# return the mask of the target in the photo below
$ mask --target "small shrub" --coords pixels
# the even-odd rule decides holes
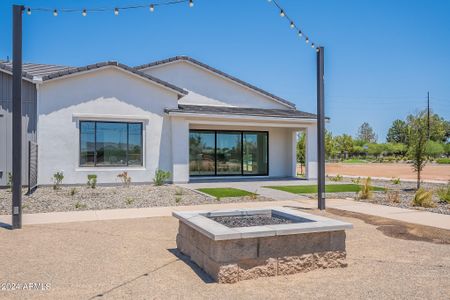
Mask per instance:
[[[370,199],[372,196],[372,189],[373,189],[370,176],[369,178],[368,176],[367,178],[363,180],[363,182],[361,186],[361,190],[359,192],[359,198],[362,199]]]
[[[72,188],[70,191],[70,196],[72,196],[73,197],[77,192],[76,188]]]
[[[77,201],[75,204],[75,208],[78,209],[85,209],[87,207],[86,204],[80,203],[82,202]]]
[[[249,197],[251,200],[256,200],[258,195],[256,189],[255,192],[250,194]]]
[[[401,183],[401,182],[400,178],[392,178],[391,181],[391,183],[397,185]]]
[[[178,203],[181,201],[181,197],[180,196],[176,196],[175,198],[175,202]]]
[[[440,202],[445,202],[448,204],[450,204],[450,180],[446,187],[442,187],[437,190],[437,194],[440,200]]]
[[[354,185],[355,184],[360,185],[361,179],[360,177],[356,178],[352,178],[351,181]]]
[[[122,182],[125,187],[129,187],[131,183],[132,178],[127,174],[129,173],[125,171],[117,175],[117,176]]]
[[[60,189],[60,186],[64,178],[63,172],[61,171],[57,171],[59,172],[54,173],[52,177],[53,183],[53,189],[56,190]]]
[[[400,192],[398,190],[390,191],[390,190],[386,192],[387,199],[389,202],[396,203],[400,203]]]
[[[330,178],[329,176],[329,180],[336,182],[340,182],[343,181],[343,176],[339,174],[338,173],[335,177],[331,176]]]
[[[170,172],[159,169],[158,168],[155,172],[155,176],[153,180],[153,181],[156,186],[160,186],[164,184],[170,177]]]
[[[135,199],[132,197],[127,197],[125,201],[127,205],[132,205],[130,204],[134,203]]]
[[[178,196],[184,195],[183,194],[183,190],[182,189],[177,187],[175,191],[175,195]]]
[[[12,173],[10,172],[8,172],[7,177],[7,184],[8,188],[12,193]]]
[[[88,175],[87,176],[87,180],[88,178],[87,184],[90,188],[94,189],[96,188],[97,180],[97,175],[95,174],[90,174]]]
[[[432,191],[428,191],[422,188],[419,188],[416,192],[412,202],[413,207],[414,206],[418,206],[422,207],[429,208],[435,207],[435,204],[432,200]]]

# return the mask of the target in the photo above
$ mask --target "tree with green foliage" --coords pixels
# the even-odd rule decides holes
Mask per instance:
[[[337,153],[338,153],[336,147],[335,141],[331,132],[327,131],[325,133],[325,150],[327,159],[336,157]]]
[[[430,140],[429,140],[426,145],[426,149],[425,150],[428,157],[429,158],[435,158],[440,156],[445,153],[444,145],[441,143]]]
[[[388,143],[397,143],[408,144],[408,126],[406,122],[402,120],[396,119],[392,124],[388,131],[386,139]]]
[[[301,132],[297,134],[297,163],[301,164],[300,165],[300,173],[303,174],[303,167],[305,163],[306,153],[306,134],[303,132]]]
[[[417,189],[420,189],[421,173],[427,161],[427,154],[426,150],[427,140],[427,130],[426,115],[423,111],[415,116],[408,116],[409,132],[409,147],[408,154],[411,161],[412,168],[417,174]]]
[[[367,152],[368,154],[373,156],[377,158],[385,151],[385,145],[383,144],[371,143],[367,145]]]
[[[364,122],[359,128],[357,138],[365,143],[376,143],[377,139],[377,136],[374,131],[372,127],[366,122]]]
[[[348,154],[353,152],[353,140],[351,136],[346,134],[344,134],[340,136],[337,136],[334,138],[337,152],[344,156],[344,158],[347,158]]]
[[[436,114],[431,111],[430,114],[430,133],[429,139],[433,141],[440,142],[447,142],[450,137],[450,122],[441,117],[437,114]],[[409,127],[411,124],[420,114],[421,121],[424,127],[423,127],[427,134],[428,128],[428,123],[427,110],[423,110],[417,116],[411,115],[407,116],[407,123]]]

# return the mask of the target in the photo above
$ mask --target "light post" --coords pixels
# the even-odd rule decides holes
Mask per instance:
[[[324,47],[318,47],[317,50],[317,124],[318,146],[318,207],[321,211],[325,209],[325,124],[324,101]]]

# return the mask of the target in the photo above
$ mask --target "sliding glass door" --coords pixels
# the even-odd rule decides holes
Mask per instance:
[[[189,164],[190,168],[190,176],[224,176],[241,175],[245,176],[268,175],[268,132],[227,131],[190,130],[190,160]]]
[[[249,133],[243,132],[243,173],[247,175],[256,175],[267,174],[268,162],[268,157],[267,153],[268,145],[267,133],[263,132],[253,133]]]
[[[190,151],[189,155],[190,159],[189,166],[190,171],[190,175],[195,176],[206,176],[215,175],[215,132],[203,131],[190,131]]]

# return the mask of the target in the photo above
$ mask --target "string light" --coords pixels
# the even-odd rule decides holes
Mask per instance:
[[[189,7],[193,7],[194,5],[194,4],[193,0],[189,0]]]
[[[84,17],[88,14],[87,13],[86,9],[83,9],[82,13],[82,17],[83,15]]]
[[[149,8],[150,12],[154,12],[154,6],[152,3]]]
[[[27,15],[31,15],[31,8],[27,8]]]
[[[53,16],[56,16],[54,17],[58,16],[58,12],[55,8],[54,10],[53,12]]]
[[[119,15],[119,10],[120,9],[116,8],[114,10],[114,15],[117,15],[115,16]]]
[[[305,43],[308,44],[309,44],[310,40],[309,39],[299,27],[294,22],[286,13],[284,9],[279,5],[277,0],[268,0],[268,2],[274,5],[280,12],[280,16],[283,17],[287,17],[285,18],[289,21],[289,25],[291,29],[297,29],[297,31],[296,31],[299,37],[305,37]],[[317,45],[315,43],[311,43],[311,48],[316,49],[317,52],[321,51],[320,50],[320,48],[315,46]]]

